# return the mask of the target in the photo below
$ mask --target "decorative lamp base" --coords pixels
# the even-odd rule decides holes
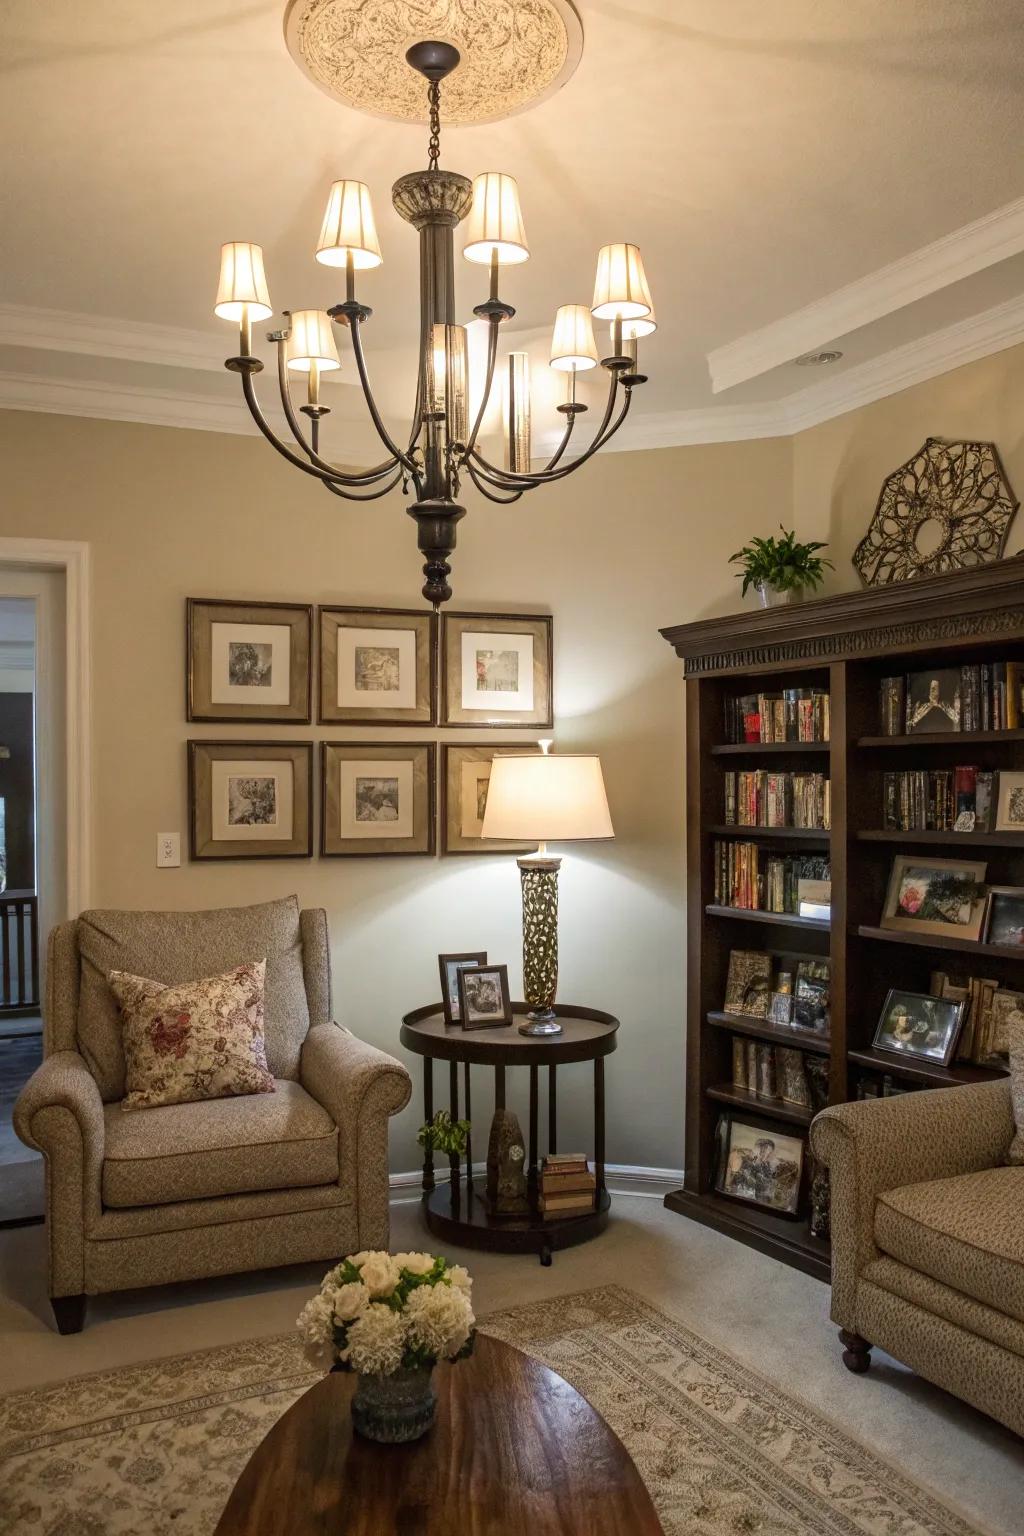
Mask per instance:
[[[518,1025],[518,1031],[523,1035],[532,1037],[557,1035],[563,1033],[563,1027],[557,1018],[553,1009],[530,1010],[525,1022]]]
[[[519,1031],[526,1036],[547,1036],[561,1034],[562,1028],[553,1009],[557,986],[558,957],[557,940],[557,879],[561,859],[543,856],[525,857],[517,861],[521,874],[523,909],[523,955],[524,999],[531,1007],[525,1022],[519,1026]]]

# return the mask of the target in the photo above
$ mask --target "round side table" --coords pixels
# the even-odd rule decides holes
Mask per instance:
[[[472,1029],[446,1023],[440,1003],[417,1009],[403,1017],[400,1039],[407,1049],[424,1058],[424,1119],[431,1122],[434,1115],[433,1066],[435,1059],[449,1063],[449,1108],[453,1120],[460,1118],[459,1065],[463,1065],[463,1117],[471,1119],[471,1066],[493,1068],[496,1109],[505,1108],[506,1069],[522,1065],[529,1069],[529,1128],[526,1172],[531,1210],[521,1216],[493,1216],[482,1192],[473,1183],[472,1137],[466,1142],[465,1182],[458,1158],[450,1157],[450,1183],[436,1185],[432,1151],[426,1150],[423,1171],[423,1209],[428,1228],[435,1235],[469,1247],[500,1252],[537,1252],[543,1265],[551,1264],[553,1251],[594,1238],[607,1224],[610,1200],[605,1184],[605,1129],[604,1058],[616,1049],[619,1021],[608,1013],[569,1004],[556,1004],[555,1012],[564,1029],[559,1036],[529,1037],[519,1034],[517,1025]],[[539,1069],[547,1068],[547,1152],[557,1153],[557,1067],[582,1062],[594,1062],[594,1167],[596,1183],[594,1210],[554,1220],[538,1211]],[[514,1021],[529,1012],[526,1002],[513,1003]]]

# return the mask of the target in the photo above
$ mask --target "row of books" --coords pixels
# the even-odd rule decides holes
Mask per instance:
[[[829,1058],[819,1055],[811,1056],[799,1049],[732,1036],[732,1083],[735,1088],[754,1094],[760,1098],[778,1100],[815,1112],[825,1107],[828,1101]]]
[[[725,824],[743,826],[829,829],[831,824],[830,781],[823,773],[780,772],[759,769],[747,771],[731,771],[724,774],[725,800]]]
[[[727,1012],[823,1035],[828,1033],[830,1013],[830,963],[827,959],[791,958],[774,955],[769,951],[731,950],[723,1009]]]
[[[880,730],[883,735],[925,734],[938,731],[994,731],[1019,728],[1024,720],[1024,661],[985,662],[954,668],[943,668],[882,678],[880,689]]]
[[[826,690],[815,688],[789,688],[775,693],[750,694],[726,698],[724,708],[725,740],[730,743],[828,742],[830,738],[830,696]]]
[[[539,1182],[538,1206],[541,1213],[552,1218],[574,1216],[593,1209],[595,1197],[596,1183],[595,1175],[589,1168],[586,1156],[581,1153],[549,1154],[542,1159]]]
[[[972,765],[961,765],[952,769],[887,772],[883,773],[883,827],[887,830],[990,831],[994,814],[995,774]]]
[[[1004,988],[995,980],[972,976],[960,982],[945,972],[936,970],[930,974],[929,992],[932,996],[965,1002],[964,1018],[957,1045],[956,1060],[978,1065],[1005,1068],[1008,1055],[1007,1025],[1011,1021],[1024,1018],[1024,996]],[[999,1007],[992,1006],[997,992],[1001,994]]]
[[[823,901],[824,883],[832,881],[828,858],[776,854],[766,850],[751,842],[716,840],[714,846],[714,901],[716,905],[824,918],[829,915]]]

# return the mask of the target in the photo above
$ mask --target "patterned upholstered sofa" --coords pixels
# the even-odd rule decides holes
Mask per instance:
[[[86,1295],[312,1260],[330,1261],[363,1248],[388,1246],[387,1119],[407,1104],[412,1086],[404,1066],[332,1022],[330,963],[325,912],[301,911],[294,898],[256,906],[189,913],[93,911],[55,929],[49,939],[43,1061],[23,1090],[13,1116],[19,1137],[45,1155],[50,1296],[61,1332],[81,1329]],[[204,978],[266,955],[266,1050],[276,1092],[122,1112],[125,1076],[118,1009],[105,977],[116,968],[170,983]]]
[[[867,1370],[874,1344],[929,1379],[1024,1435],[1024,1167],[1003,1165],[1015,1130],[1009,1080],[922,1092],[828,1108],[815,1119],[810,1135],[813,1154],[830,1168],[832,1195],[832,1317],[839,1325],[846,1365],[855,1372]]]

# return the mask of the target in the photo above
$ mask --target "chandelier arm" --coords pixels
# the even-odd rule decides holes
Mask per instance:
[[[333,493],[350,501],[365,502],[380,498],[395,488],[403,478],[404,471],[400,468],[393,478],[380,488],[360,494],[347,489],[334,482],[326,482],[326,488]]]
[[[421,472],[409,453],[403,453],[390,437],[373,397],[368,378],[361,340],[359,318],[353,315],[350,322],[353,349],[362,388],[373,423],[385,447],[406,470],[412,479],[415,487],[417,499],[423,496],[423,484]]]
[[[295,440],[307,455],[312,463],[329,474],[336,483],[349,485],[372,484],[383,478],[396,467],[398,460],[394,457],[368,470],[356,473],[346,472],[320,457],[315,443],[311,444],[305,439],[292,402],[290,386],[285,361],[285,340],[278,340],[278,377],[281,400],[287,423]]]
[[[327,471],[303,459],[279,439],[267,421],[256,396],[252,380],[252,369],[246,368],[242,373],[243,395],[251,416],[265,438],[290,463],[329,486],[338,481],[339,475],[333,471]]]
[[[567,447],[575,424],[576,414],[574,413],[568,416],[563,435],[555,451],[544,468],[543,474],[549,472],[557,466]]]
[[[496,361],[500,315],[491,315],[489,320],[488,355],[484,387],[479,407],[469,437],[459,462],[466,465],[474,452],[477,439],[491,395]]]
[[[466,466],[471,479],[476,488],[486,499],[499,504],[511,504],[519,500],[526,488],[521,488],[506,496],[497,495],[486,488],[487,484],[494,484],[479,472],[470,461]]]
[[[613,373],[604,417],[593,440],[583,453],[566,465],[526,475],[505,470],[491,464],[479,453],[474,450],[473,457],[478,466],[488,471],[504,487],[510,489],[517,485],[530,488],[554,482],[571,474],[589,460],[620,427],[628,411],[631,399],[631,389],[626,386],[626,397],[618,416],[610,426],[618,388],[618,378]]]

